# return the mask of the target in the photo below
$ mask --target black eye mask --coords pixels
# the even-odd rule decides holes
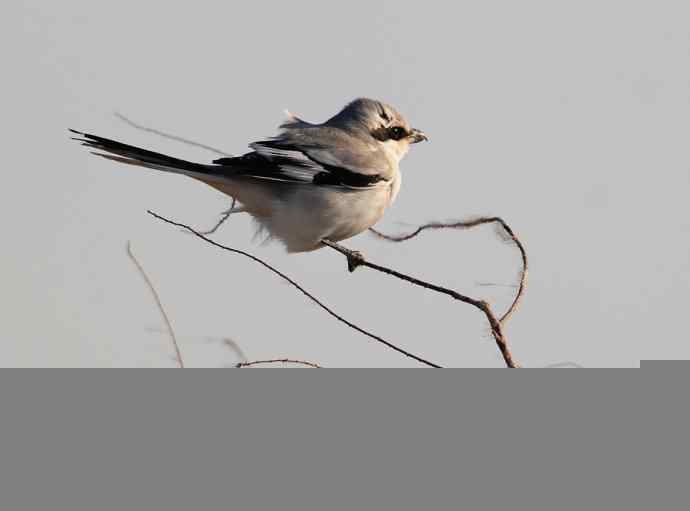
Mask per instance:
[[[389,127],[382,127],[384,126],[378,128],[371,133],[373,137],[380,141],[384,142],[388,140],[400,140],[408,136],[409,134],[405,128],[399,126]]]

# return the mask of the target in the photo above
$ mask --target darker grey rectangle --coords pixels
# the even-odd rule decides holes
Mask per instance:
[[[663,367],[664,370],[674,369],[675,370],[679,370],[683,369],[688,370],[690,369],[690,360],[640,360],[640,368],[651,369],[657,369]]]

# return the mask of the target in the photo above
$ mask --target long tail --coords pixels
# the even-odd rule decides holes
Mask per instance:
[[[186,175],[200,179],[206,182],[220,180],[227,176],[229,168],[217,165],[196,163],[126,144],[106,138],[69,129],[70,131],[79,136],[72,139],[82,142],[83,146],[100,151],[92,153],[104,158],[127,164]]]

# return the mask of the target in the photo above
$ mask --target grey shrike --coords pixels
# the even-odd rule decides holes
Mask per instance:
[[[101,151],[94,154],[123,163],[186,175],[205,183],[238,201],[241,206],[233,212],[248,212],[270,236],[283,242],[288,252],[310,251],[323,247],[322,240],[337,242],[359,234],[378,222],[399,191],[400,185],[399,163],[412,143],[428,139],[422,131],[411,128],[402,115],[389,105],[372,99],[362,98],[353,101],[324,123],[312,124],[291,115],[280,127],[280,133],[275,137],[250,144],[252,151],[242,156],[216,159],[212,164],[193,163],[98,136],[71,130],[85,146]]]

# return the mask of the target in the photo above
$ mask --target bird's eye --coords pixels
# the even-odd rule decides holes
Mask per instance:
[[[395,140],[399,140],[403,138],[407,135],[406,130],[401,127],[397,126],[390,129],[390,137]]]

